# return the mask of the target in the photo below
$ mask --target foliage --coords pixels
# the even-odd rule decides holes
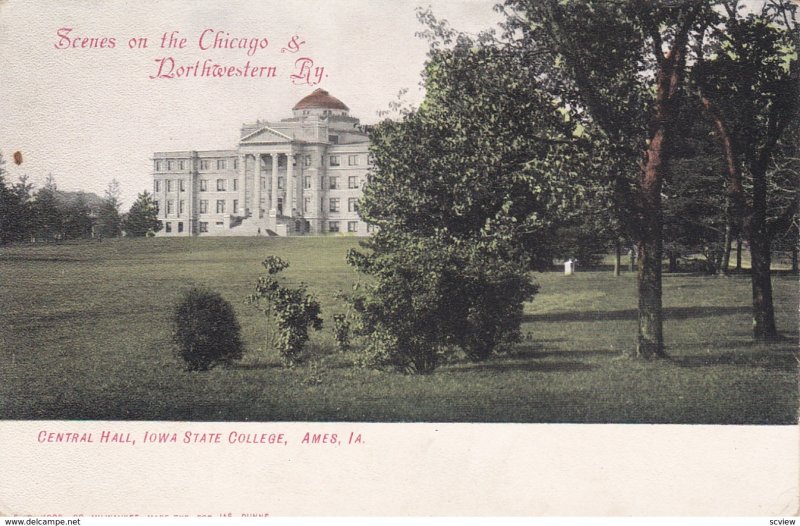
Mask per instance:
[[[204,371],[220,364],[226,364],[242,358],[243,348],[240,336],[240,328],[231,305],[215,292],[194,287],[186,291],[174,310],[173,317],[173,340],[177,346],[179,355],[186,362],[188,370],[197,371]]]
[[[346,352],[350,350],[352,344],[350,335],[351,333],[351,324],[346,315],[342,314],[337,314],[333,316],[334,328],[334,337],[336,344],[337,350],[341,352]]]
[[[288,263],[276,256],[269,256],[262,263],[268,274],[259,277],[254,293],[246,298],[247,302],[261,308],[267,318],[267,334],[265,340],[268,347],[276,348],[286,365],[291,366],[298,362],[304,347],[309,338],[308,327],[318,330],[322,328],[323,321],[320,317],[320,304],[313,296],[307,293],[306,286],[302,283],[294,287],[283,285],[278,280],[277,275],[288,267]]]
[[[138,195],[136,201],[132,204],[123,226],[127,236],[138,237],[146,236],[150,232],[157,232],[161,227],[161,223],[157,218],[157,212],[152,195],[145,191]]]
[[[117,237],[121,235],[122,227],[122,220],[120,216],[120,190],[119,183],[114,179],[109,184],[105,192],[104,200],[98,212],[97,225],[97,235],[100,237]]]
[[[537,289],[531,282],[520,263],[495,258],[466,243],[452,243],[439,239],[410,236],[394,236],[387,244],[379,238],[368,244],[370,253],[351,250],[347,261],[358,270],[372,278],[354,293],[351,302],[359,317],[357,332],[365,337],[364,362],[376,365],[386,365],[417,373],[429,373],[441,362],[444,356],[459,348],[472,360],[484,359],[508,344],[518,340],[523,302],[532,298]]]
[[[20,232],[24,223],[24,204],[17,193],[8,184],[5,179],[6,170],[4,169],[5,161],[0,153],[0,244],[5,244],[20,239]]]

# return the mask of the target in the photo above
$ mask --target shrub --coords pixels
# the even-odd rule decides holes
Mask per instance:
[[[266,316],[267,332],[265,339],[267,346],[277,349],[286,365],[292,365],[299,360],[304,347],[309,338],[308,327],[320,330],[323,322],[320,316],[321,308],[317,300],[308,293],[304,283],[294,287],[282,285],[275,276],[288,267],[288,263],[276,256],[269,256],[262,263],[268,274],[260,277],[255,288],[255,293],[246,298],[246,302],[259,306]]]
[[[217,293],[203,289],[194,287],[184,293],[173,314],[173,340],[180,356],[186,363],[189,370],[204,371],[218,365],[241,359],[244,352],[240,336],[240,327],[237,321],[232,306]]]
[[[338,314],[333,316],[334,326],[334,336],[336,343],[337,351],[344,352],[351,350],[350,329],[351,331],[350,322],[345,314]]]

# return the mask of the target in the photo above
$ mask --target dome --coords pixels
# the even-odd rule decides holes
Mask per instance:
[[[309,95],[300,100],[293,108],[293,110],[314,109],[329,109],[349,111],[349,108],[342,102],[338,99],[332,96],[326,91],[320,88],[316,90]]]

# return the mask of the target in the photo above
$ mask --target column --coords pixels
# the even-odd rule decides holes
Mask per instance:
[[[297,156],[298,167],[297,184],[296,195],[296,199],[298,215],[304,216],[303,206],[304,188],[305,169],[304,166],[304,157],[302,154]]]
[[[261,154],[255,154],[254,157],[255,162],[254,165],[253,189],[252,208],[252,216],[258,221],[261,216]]]
[[[286,154],[287,161],[286,192],[286,202],[284,206],[284,215],[291,217],[293,216],[292,209],[293,209],[292,202],[295,195],[295,183],[293,175],[293,169],[294,159],[291,151]]]
[[[278,154],[274,153],[272,155],[272,183],[271,181],[272,195],[270,213],[270,217],[277,217],[278,189]]]
[[[239,182],[239,190],[238,199],[240,208],[239,215],[246,217],[247,213],[246,206],[246,157],[243,155],[239,155],[238,159],[239,165],[239,172],[238,176]]]

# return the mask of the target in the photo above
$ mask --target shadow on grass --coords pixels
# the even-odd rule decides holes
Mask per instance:
[[[546,362],[504,362],[490,361],[476,363],[466,364],[442,369],[442,372],[451,373],[468,373],[484,371],[501,373],[506,372],[572,372],[587,371],[597,369],[597,365],[588,364],[576,361]]]
[[[558,312],[543,314],[527,314],[523,316],[523,322],[568,322],[636,320],[638,311],[634,309],[624,309],[626,310],[604,311]],[[751,308],[747,306],[712,306],[698,307],[672,307],[663,309],[666,320],[680,320],[704,317],[713,317],[721,315],[746,314],[751,313]]]
[[[234,362],[225,366],[225,369],[234,370],[258,370],[281,369],[285,367],[282,364],[273,362],[249,363],[238,363]]]
[[[798,371],[798,359],[793,353],[783,352],[779,354],[771,353],[746,354],[731,352],[722,352],[704,355],[696,355],[670,358],[671,362],[681,367],[688,368],[713,367],[722,365],[743,366],[777,371],[792,372]]]

